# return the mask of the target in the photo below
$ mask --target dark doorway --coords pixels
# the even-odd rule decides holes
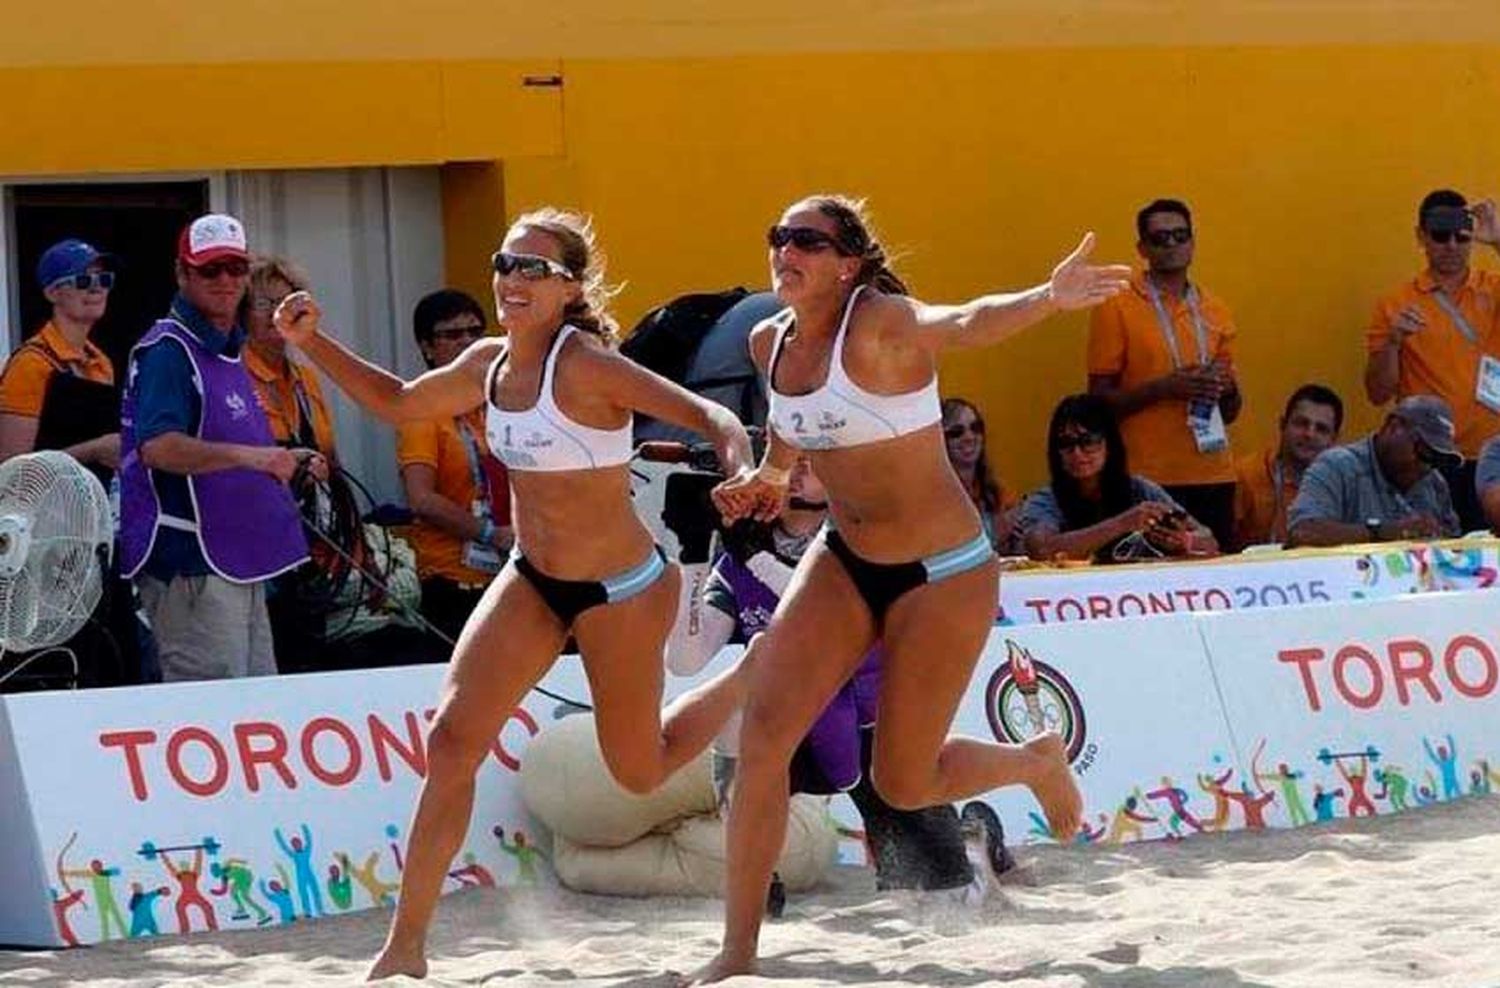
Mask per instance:
[[[59,240],[76,236],[117,257],[117,278],[105,316],[90,336],[111,358],[121,381],[128,352],[153,321],[165,314],[176,288],[173,266],[178,234],[193,218],[208,211],[208,182],[204,180],[187,182],[27,185],[9,187],[17,264],[15,271],[20,320],[9,341],[13,347],[40,329],[51,313],[35,279],[36,264],[44,250]]]

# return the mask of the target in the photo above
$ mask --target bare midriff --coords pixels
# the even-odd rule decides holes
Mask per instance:
[[[510,475],[513,494],[512,519],[519,549],[535,567],[549,576],[569,580],[602,580],[635,566],[648,556],[655,542],[635,511],[631,497],[629,465],[555,472],[513,470]]]
[[[841,536],[858,555],[874,563],[908,562],[958,546],[973,538],[982,528],[979,517],[948,460],[938,424],[889,440],[854,447],[809,452],[812,469],[828,490],[833,521]]]

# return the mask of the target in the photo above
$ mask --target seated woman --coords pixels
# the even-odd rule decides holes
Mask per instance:
[[[999,483],[989,462],[986,449],[986,427],[984,419],[977,407],[964,398],[950,397],[941,400],[941,415],[948,458],[979,513],[984,530],[993,547],[1002,555],[1018,555],[1022,549],[1014,538],[1018,502],[1012,493]]]
[[[1129,473],[1126,452],[1114,415],[1103,399],[1081,393],[1064,398],[1053,413],[1048,436],[1049,485],[1030,494],[1021,507],[1016,527],[1027,554],[1035,560],[1085,560],[1115,562],[1165,556],[1175,557],[1211,555],[1219,551],[1210,530],[1188,515],[1156,482]]]

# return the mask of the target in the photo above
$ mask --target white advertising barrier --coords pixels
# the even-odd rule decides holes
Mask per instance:
[[[1490,792],[1500,774],[1500,605],[1486,593],[1415,597],[1334,607],[1282,610],[1273,617],[1237,614],[1216,615],[1203,621],[1206,642],[1233,734],[1250,773],[1233,781],[1265,803],[1259,823],[1288,826],[1337,818],[1369,816]]]
[[[1401,596],[1413,593],[1491,588],[1500,576],[1500,541],[1485,539],[1426,544],[1398,544],[1229,556],[1213,560],[1080,568],[1019,570],[1005,573],[1001,578],[999,623],[1006,626],[1108,620],[1166,614],[1257,609]]]
[[[93,691],[0,696],[0,872],[8,892],[0,901],[0,943],[64,945],[130,937],[283,923],[391,903],[400,881],[407,823],[426,766],[425,733],[444,667],[415,667]],[[506,721],[479,773],[475,813],[445,888],[539,881],[541,861],[515,783],[519,754],[558,704],[534,694]]]
[[[1172,615],[1122,626],[1092,622],[994,629],[957,715],[954,733],[1015,743],[1033,736],[1037,720],[1064,737],[1073,770],[1085,798],[1085,828],[1079,840],[1115,842],[1187,833],[1191,805],[1200,803],[1239,768],[1194,615]],[[998,790],[985,797],[1000,813],[1013,842],[1050,839],[1038,806],[1027,790],[1018,787]],[[1209,813],[1204,826],[1228,827],[1229,815]]]

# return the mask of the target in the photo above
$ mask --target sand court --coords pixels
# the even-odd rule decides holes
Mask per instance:
[[[1110,847],[1021,849],[1022,873],[979,907],[962,906],[950,893],[877,893],[867,870],[841,867],[825,890],[791,899],[786,918],[764,928],[762,973],[784,985],[1006,985],[1018,988],[1123,988],[1127,986],[1476,986],[1500,983],[1500,916],[1493,903],[1500,872],[1500,800],[1475,797],[1406,814],[1292,830],[1247,832]],[[550,887],[461,892],[441,900],[431,940],[431,985],[485,984],[650,986],[671,984],[668,970],[687,971],[712,955],[719,929],[719,904],[710,900],[613,898],[579,895]],[[37,986],[212,985],[339,985],[355,983],[381,941],[388,916],[374,911],[258,931],[121,942],[70,951],[0,953],[0,984]]]

